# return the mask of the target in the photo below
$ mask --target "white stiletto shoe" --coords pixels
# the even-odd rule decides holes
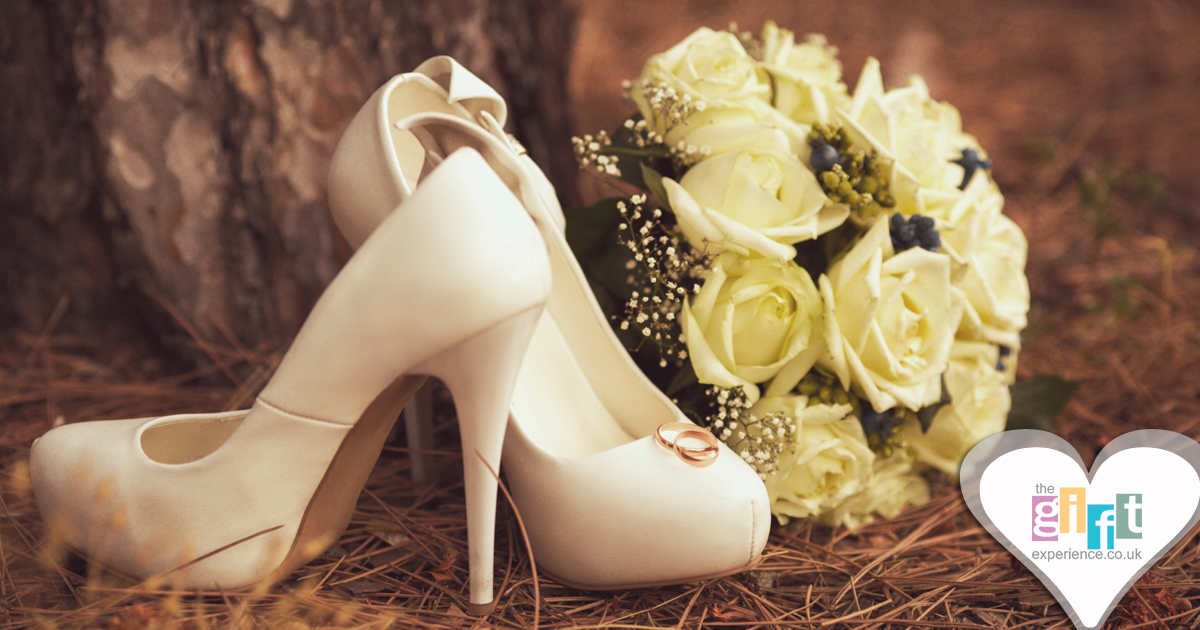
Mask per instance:
[[[70,424],[50,431],[33,444],[31,462],[35,496],[45,520],[71,544],[96,561],[138,578],[161,576],[185,589],[221,589],[280,579],[325,550],[345,530],[362,487],[406,398],[430,375],[443,380],[454,397],[461,430],[470,556],[470,609],[479,614],[491,609],[496,481],[483,462],[498,467],[515,376],[550,289],[550,273],[541,238],[524,209],[478,153],[464,149],[447,158],[403,208],[389,214],[323,293],[270,382],[249,411]]]
[[[549,255],[554,288],[518,377],[504,450],[504,471],[528,531],[538,567],[566,585],[601,590],[684,582],[741,571],[757,563],[769,532],[769,504],[765,488],[753,470],[722,443],[711,466],[698,469],[652,439],[660,424],[688,421],[635,365],[607,323],[563,235],[564,222],[551,185],[536,166],[502,130],[505,109],[497,94],[451,59],[442,56],[426,62],[413,73],[395,77],[373,94],[351,123],[335,151],[329,183],[331,212],[352,247],[415,187],[429,168],[463,145],[478,149],[525,205],[539,227]]]

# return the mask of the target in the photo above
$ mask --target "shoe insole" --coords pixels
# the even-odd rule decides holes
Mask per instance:
[[[594,299],[580,269],[562,235],[555,230],[543,230],[552,271],[553,290],[545,312],[536,331],[517,382],[513,400],[514,417],[528,437],[543,448],[561,456],[586,456],[619,446],[650,434],[661,424],[679,420],[678,411],[642,374],[615,337]]]
[[[513,397],[513,411],[524,432],[541,447],[559,456],[580,457],[597,453],[630,442],[633,438],[623,430],[593,389],[552,315],[546,311],[540,320],[522,366]]]

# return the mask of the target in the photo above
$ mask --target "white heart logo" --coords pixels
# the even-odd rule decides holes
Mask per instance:
[[[1200,443],[1170,431],[1142,430],[1122,435],[1105,446],[1089,472],[1074,448],[1057,436],[1043,431],[1021,430],[1004,432],[985,439],[969,452],[960,469],[960,482],[965,500],[978,521],[1048,587],[1078,628],[1100,628],[1117,603],[1144,572],[1200,521]]]

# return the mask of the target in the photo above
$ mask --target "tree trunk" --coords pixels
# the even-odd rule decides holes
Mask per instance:
[[[506,96],[511,107],[510,128],[556,184],[565,204],[577,199],[566,108],[566,67],[574,20],[569,8],[554,0],[444,0],[437,2],[392,2],[381,0],[267,0],[216,2],[209,0],[6,0],[0,4],[0,35],[5,93],[0,99],[0,172],[4,178],[0,188],[0,327],[40,331],[69,298],[59,330],[97,338],[136,338],[155,344],[171,355],[197,360],[189,336],[222,345],[276,342],[294,332],[348,253],[327,214],[325,192],[329,158],[343,128],[367,97],[383,82],[436,54],[450,54]]]

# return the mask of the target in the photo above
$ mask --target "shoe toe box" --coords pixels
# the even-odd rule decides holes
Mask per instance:
[[[121,528],[127,515],[123,508],[113,464],[121,456],[115,452],[136,421],[104,421],[69,424],[51,430],[34,442],[30,455],[31,482],[35,501],[54,538],[72,547],[83,550],[96,549],[98,540],[109,538]]]
[[[54,540],[85,553],[88,559],[137,579],[162,579],[180,588],[237,588],[271,577],[289,555],[304,513],[347,429],[313,421],[306,431],[296,431],[293,418],[262,412],[255,423],[241,423],[246,411],[209,414],[188,414],[126,420],[80,422],[53,429],[37,440],[31,450],[30,463],[34,497]]]
[[[547,462],[548,468],[531,475],[531,466],[507,473],[534,547],[536,562],[550,574],[569,585],[601,590],[686,582],[739,571],[758,562],[769,532],[769,503],[764,485],[751,468],[723,444],[715,463],[703,468],[692,466],[648,438],[590,457]]]

